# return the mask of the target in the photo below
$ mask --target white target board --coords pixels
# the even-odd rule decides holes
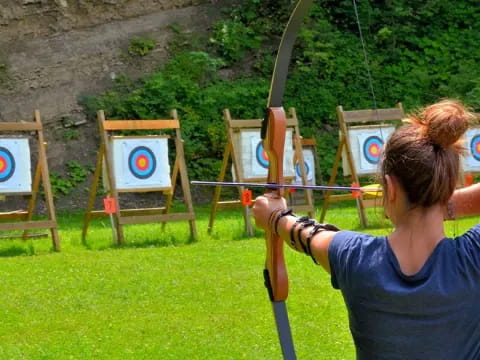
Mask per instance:
[[[136,137],[132,139],[112,139],[113,169],[117,190],[152,189],[171,187],[170,168],[168,158],[168,138],[140,138]]]
[[[314,148],[303,147],[303,155],[307,184],[310,185],[316,185],[315,178],[315,167]],[[291,183],[299,185],[303,184],[302,180],[302,176],[300,163],[298,160],[295,165],[295,178]]]
[[[463,170],[469,172],[480,172],[480,127],[469,128],[465,134],[465,140],[464,147],[466,148],[466,152],[465,156],[463,160]]]
[[[253,130],[244,130],[240,131],[238,141],[240,152],[241,153],[236,155],[241,157],[239,159],[243,172],[243,179],[246,180],[250,179],[267,178],[268,174],[269,160],[264,148],[259,129]],[[284,173],[284,177],[295,177],[294,162],[293,133],[292,129],[287,129],[285,140],[284,163],[283,161]]]
[[[0,194],[17,193],[30,193],[32,188],[31,169],[31,164],[29,143],[27,138],[0,138]]]
[[[350,128],[348,136],[351,149],[354,166],[358,175],[368,175],[377,173],[381,157],[381,152],[386,141],[395,130],[395,126],[380,126],[382,127],[356,128]],[[344,175],[351,175],[351,170],[348,165],[345,149],[342,158],[343,163]]]

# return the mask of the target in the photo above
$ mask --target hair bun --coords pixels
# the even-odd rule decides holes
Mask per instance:
[[[440,146],[446,148],[456,143],[468,128],[469,124],[475,117],[473,113],[469,112],[463,104],[458,101],[452,100],[444,100],[426,108],[419,116],[424,127],[424,136],[433,143]]]

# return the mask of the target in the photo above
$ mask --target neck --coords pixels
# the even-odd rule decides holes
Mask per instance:
[[[420,270],[437,245],[445,236],[443,228],[443,208],[440,206],[434,206],[426,209],[422,208],[414,209],[407,212],[395,220],[395,229],[388,238],[389,243],[399,262],[402,270],[405,274],[410,275],[414,274]]]
[[[443,225],[443,207],[439,205],[435,205],[428,208],[417,208],[407,211],[401,217],[400,215],[395,223],[395,229],[391,235],[394,238],[400,237],[404,239],[403,242],[411,236],[416,244],[422,243],[435,245],[445,237]]]

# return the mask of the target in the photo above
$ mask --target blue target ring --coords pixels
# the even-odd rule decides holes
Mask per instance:
[[[301,174],[301,169],[300,164],[301,163],[297,162],[296,167],[295,166],[297,176],[299,177],[303,176]],[[310,172],[310,168],[307,162],[304,161],[306,177],[308,178],[308,176]]]
[[[381,148],[383,147],[384,143],[382,139],[381,139],[377,136],[371,136],[366,139],[366,140],[363,145],[363,153],[365,158],[369,163],[374,164],[378,164],[380,158]]]
[[[480,161],[480,135],[476,134],[478,135],[473,136],[473,137],[470,144],[470,148],[472,155],[475,160]]]
[[[256,159],[259,164],[264,168],[268,169],[269,165],[269,162],[267,154],[264,149],[262,141],[261,141],[257,144],[256,151]]]
[[[15,160],[12,154],[8,149],[4,147],[0,147],[0,182],[4,182],[8,180],[12,177],[15,172]]]
[[[130,153],[128,159],[128,165],[132,175],[139,179],[146,179],[152,176],[155,171],[156,167],[156,159],[154,154],[151,149],[144,146],[138,146],[133,149]]]

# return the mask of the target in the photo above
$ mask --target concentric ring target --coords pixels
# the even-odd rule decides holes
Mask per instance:
[[[144,146],[138,146],[133,149],[130,153],[128,159],[128,165],[131,172],[134,176],[140,179],[146,179],[152,176],[155,171],[156,167],[156,159],[154,153],[148,148]]]
[[[480,134],[476,134],[478,135],[473,136],[472,141],[471,139],[470,147],[472,155],[475,160],[480,161]]]
[[[15,172],[15,160],[12,154],[8,149],[4,147],[0,147],[0,182],[4,182],[11,178],[12,176]]]
[[[268,169],[269,165],[268,155],[264,149],[262,141],[260,141],[257,146],[256,149],[256,159],[259,164],[264,168]]]
[[[377,136],[369,136],[365,141],[363,145],[363,153],[365,158],[368,162],[372,164],[376,164],[379,162],[381,149],[383,147],[384,143],[382,139],[381,139]]]
[[[295,166],[297,176],[299,177],[303,176],[301,174],[301,169],[300,164],[301,163],[297,162],[296,167]],[[307,162],[304,162],[305,168],[305,172],[307,179],[310,172],[310,168]]]

